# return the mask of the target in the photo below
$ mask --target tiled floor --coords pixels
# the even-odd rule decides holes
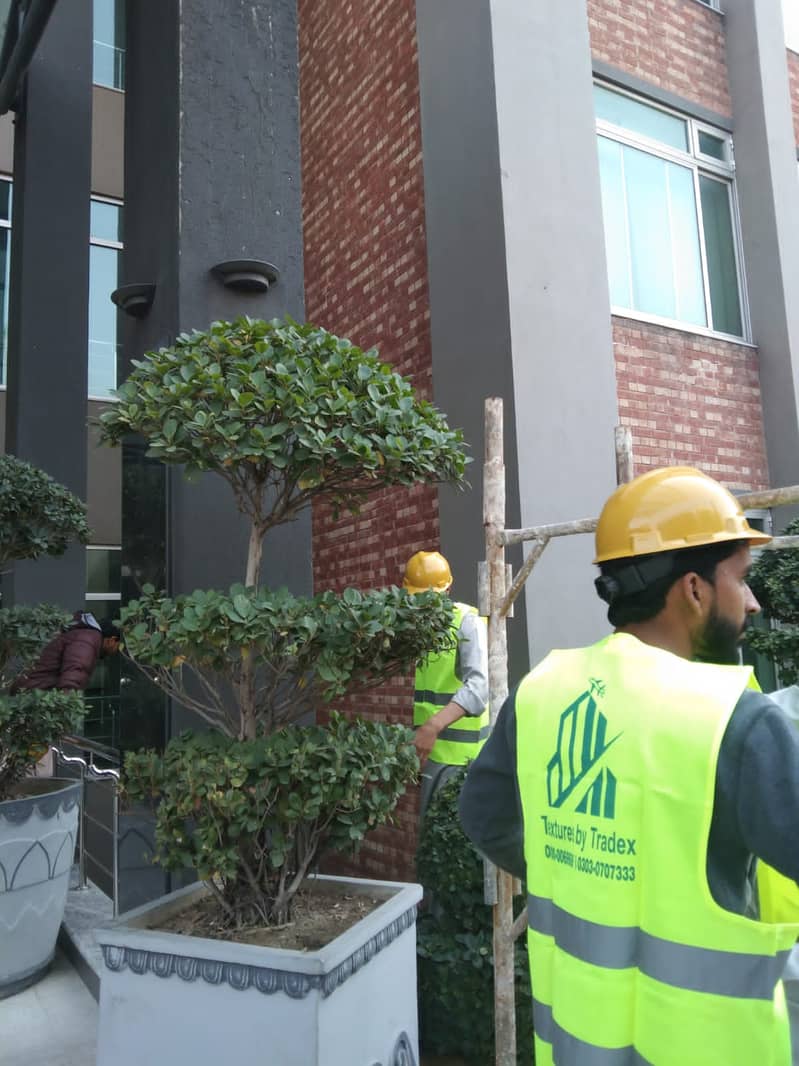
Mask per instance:
[[[59,951],[49,973],[35,985],[17,995],[0,1001],[0,1066],[95,1066],[97,1005],[78,975]]]

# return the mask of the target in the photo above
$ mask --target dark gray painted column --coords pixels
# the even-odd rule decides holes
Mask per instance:
[[[438,497],[442,550],[450,561],[455,579],[454,594],[461,600],[477,603],[477,562],[486,558],[482,510],[485,397],[497,395],[504,397],[508,521],[516,525],[520,520],[513,373],[493,74],[489,4],[480,0],[417,0],[417,13],[427,245],[431,318],[434,400],[446,413],[451,425],[462,427],[474,462],[467,470],[471,488],[466,494],[443,487]],[[509,632],[509,653],[513,667],[520,674],[528,664],[524,599],[519,600]],[[518,566],[522,554],[517,550],[511,557]]]
[[[435,399],[472,442],[478,464],[483,458],[483,397],[500,394],[505,401],[508,522],[529,525],[594,515],[614,485],[613,428],[618,418],[585,4],[519,4],[511,0],[417,0]],[[537,660],[552,647],[597,638],[607,625],[592,586],[592,538],[582,537],[550,545],[527,586],[526,608],[531,659]],[[441,519],[443,547],[457,558],[449,544],[458,543],[470,569],[483,554],[480,465],[474,464],[471,496],[453,499],[442,492]],[[520,629],[519,618],[510,627],[511,640]]]
[[[799,225],[796,149],[792,121],[783,24],[780,0],[725,0],[728,66],[733,107],[736,178],[740,207],[746,274],[754,342],[758,345],[763,412],[771,484],[775,486],[799,483]]]
[[[91,142],[92,0],[62,0],[56,6],[29,70],[16,119],[11,263],[6,450],[40,467],[85,501],[86,494],[87,442],[88,298]],[[76,546],[63,557],[16,565],[4,584],[4,592],[12,602],[53,601],[73,610],[82,606],[86,594],[85,550]]]
[[[278,0],[265,6],[231,0],[220,19],[219,9],[201,0],[140,0],[127,6],[126,205],[123,281],[156,283],[155,299],[147,318],[126,321],[124,329],[125,358],[134,358],[150,347],[168,343],[181,331],[207,327],[215,319],[243,315],[270,318],[288,313],[301,320],[304,314],[300,186],[297,34],[295,0]],[[176,594],[200,587],[224,587],[244,578],[247,530],[237,515],[230,490],[220,478],[208,477],[190,486],[175,469],[167,476],[169,589]],[[275,533],[267,539],[264,572],[266,583],[308,593],[311,586],[310,515]],[[281,270],[280,280],[266,295],[237,293],[224,287],[209,272],[220,261],[243,258],[269,260]],[[123,548],[136,535],[123,521]]]

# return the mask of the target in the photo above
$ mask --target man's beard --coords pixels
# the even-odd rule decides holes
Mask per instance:
[[[720,616],[714,603],[706,623],[698,638],[694,658],[703,662],[727,665],[737,665],[740,661],[740,645],[746,623],[742,626]]]

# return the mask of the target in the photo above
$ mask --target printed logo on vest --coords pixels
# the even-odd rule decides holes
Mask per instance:
[[[611,819],[615,817],[616,778],[609,767],[601,765],[607,752],[622,734],[607,740],[607,720],[595,701],[604,695],[605,686],[603,681],[591,678],[588,688],[561,713],[556,751],[547,765],[547,784],[549,807],[558,809],[574,800],[576,812]]]

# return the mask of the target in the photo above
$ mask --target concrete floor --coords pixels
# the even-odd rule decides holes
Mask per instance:
[[[70,963],[59,950],[49,973],[38,983],[16,995],[0,1001],[0,1066],[94,1066],[96,1052],[97,1004]]]

